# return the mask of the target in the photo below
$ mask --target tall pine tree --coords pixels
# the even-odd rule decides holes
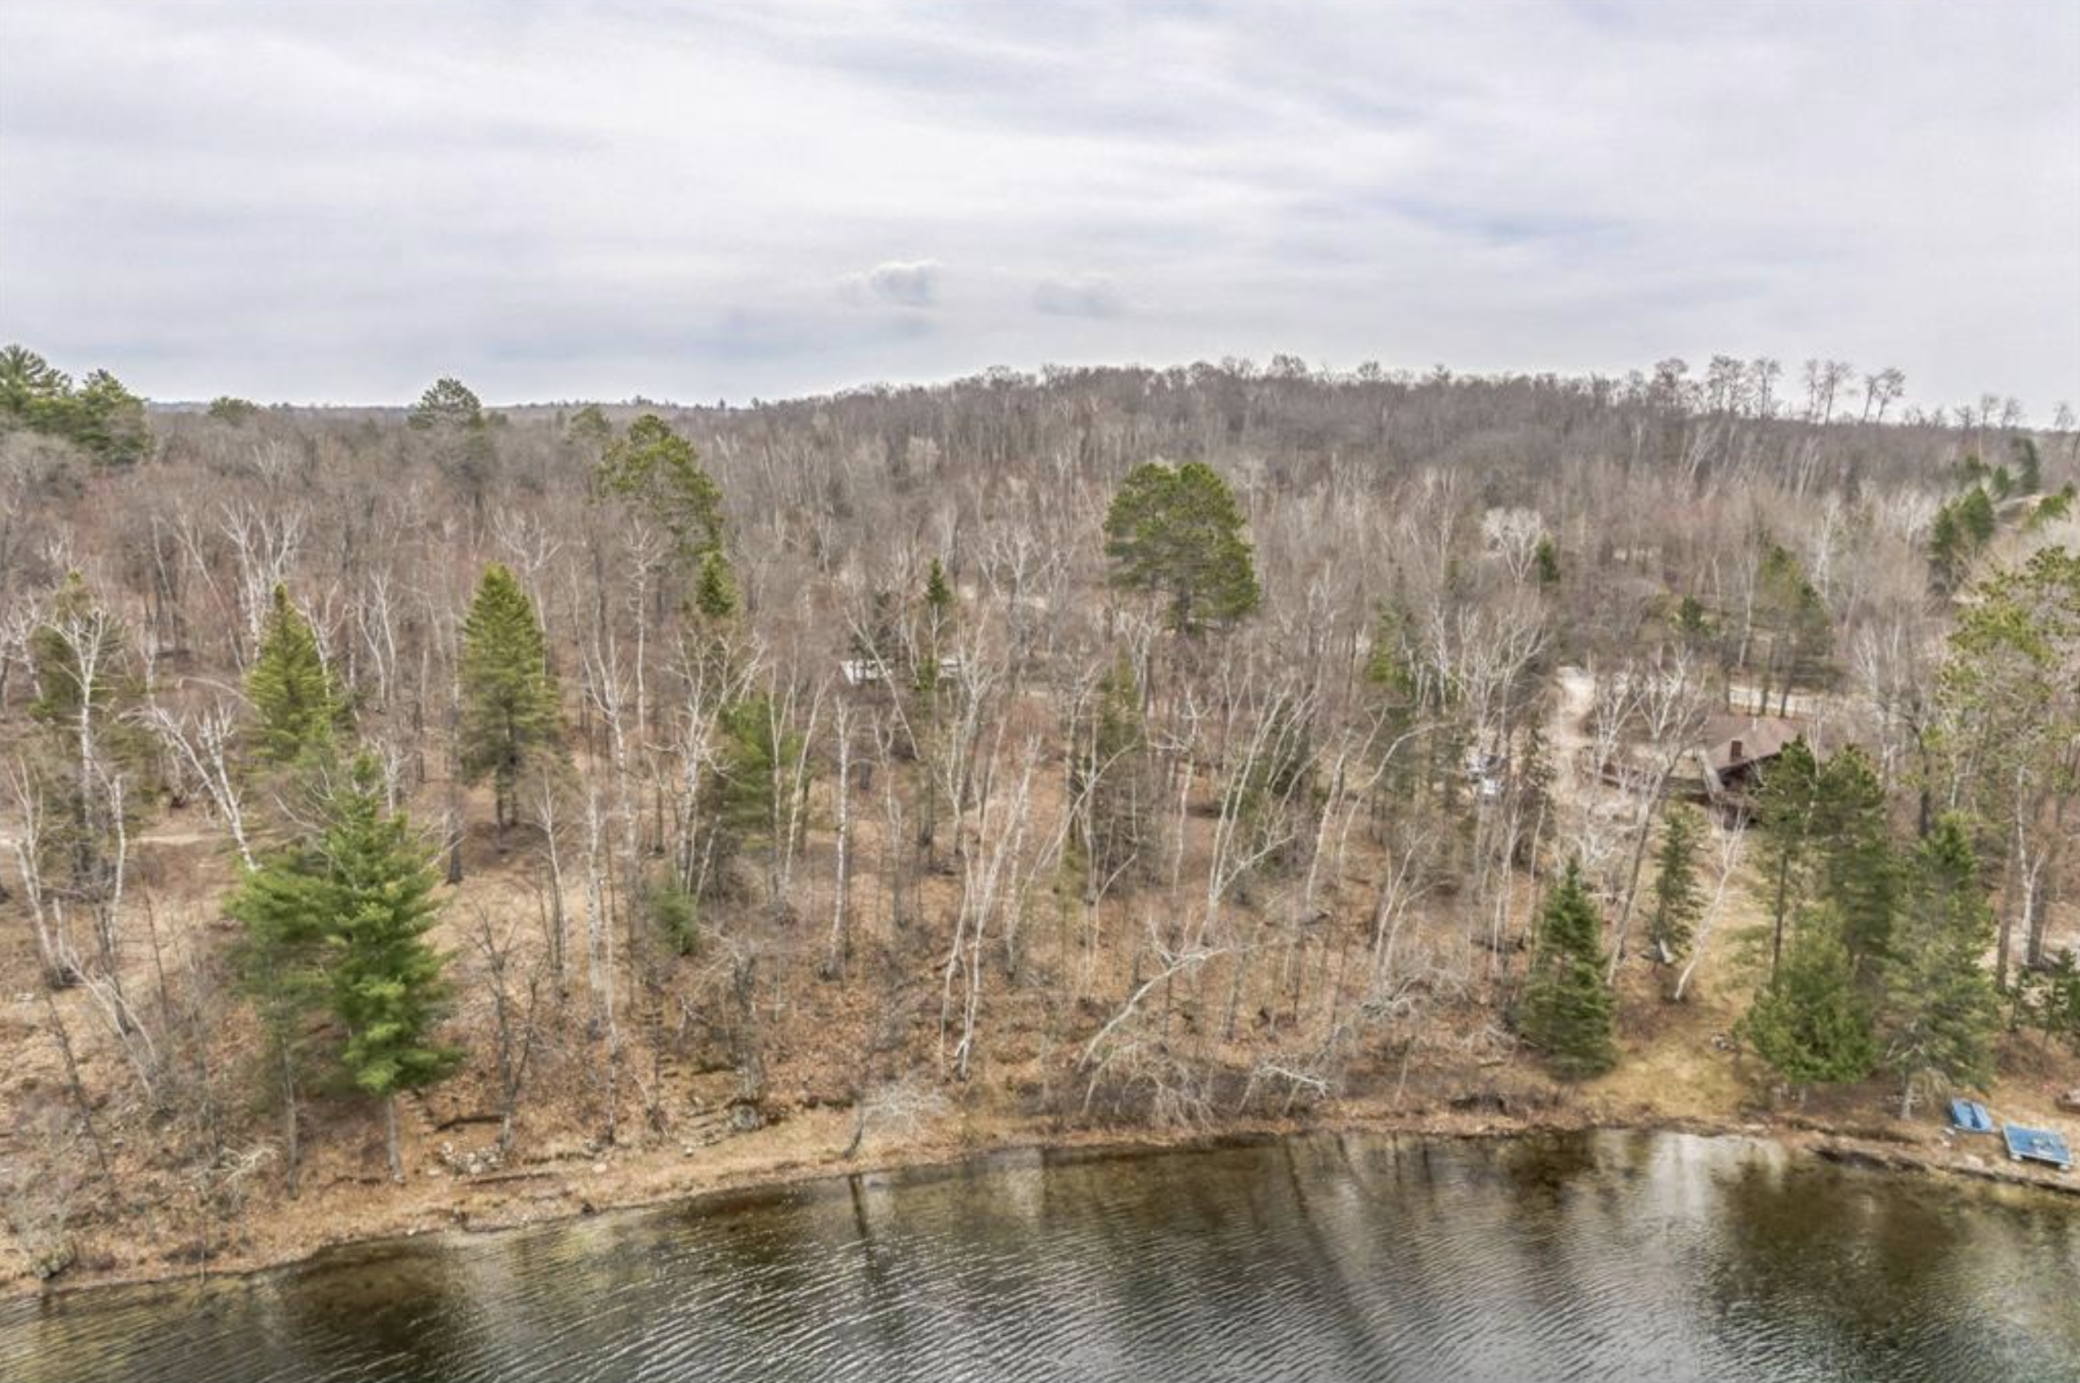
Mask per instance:
[[[1909,1118],[1917,1092],[1982,1086],[1994,1076],[1993,1040],[2000,1020],[1996,989],[1981,961],[1993,942],[1994,924],[1967,829],[1958,817],[1944,816],[1914,854],[1910,898],[1900,918],[1898,942],[1886,970],[1888,1030],[1887,1063],[1901,1081],[1900,1118]]]
[[[2017,436],[2011,440],[2011,448],[2017,461],[2016,490],[2023,494],[2036,494],[2041,492],[2043,483],[2041,455],[2037,444],[2033,438],[2026,436]]]
[[[694,609],[702,620],[713,626],[725,625],[736,617],[741,607],[741,598],[735,577],[730,565],[719,549],[711,549],[703,555],[696,573],[693,600]]]
[[[1760,873],[1767,889],[1771,921],[1768,978],[1773,983],[1780,971],[1787,932],[1793,914],[1805,898],[1810,879],[1813,834],[1818,792],[1819,765],[1802,737],[1794,738],[1764,772],[1757,795],[1755,816],[1759,832]]]
[[[561,752],[562,723],[558,687],[547,662],[544,634],[532,604],[509,568],[495,563],[487,567],[464,625],[460,673],[460,758],[465,781],[476,784],[488,773],[494,781],[496,825],[501,836],[514,815],[517,786],[524,767]]]
[[[960,694],[959,679],[945,676],[949,661],[944,651],[957,630],[958,598],[938,557],[929,562],[923,594],[913,626],[915,634],[908,644],[913,658],[911,685],[914,710],[904,719],[921,770],[918,775],[917,844],[927,868],[932,866],[941,809],[941,784],[947,773],[942,757],[947,748],[945,728],[950,702]]]
[[[1818,772],[1812,826],[1815,851],[1817,896],[1832,906],[1842,925],[1841,939],[1858,974],[1870,979],[1890,948],[1893,917],[1900,901],[1900,866],[1891,838],[1883,789],[1871,760],[1861,748],[1851,745],[1834,754]]]
[[[357,1087],[384,1102],[387,1159],[393,1180],[403,1178],[396,1114],[397,1094],[434,1084],[453,1072],[461,1053],[438,1043],[433,1034],[451,997],[442,956],[424,938],[437,916],[434,872],[406,817],[389,811],[380,772],[372,758],[364,753],[326,790],[324,833],[308,848],[279,855],[245,877],[226,909],[246,927],[245,977],[262,995],[263,1014],[285,1041],[303,1007],[321,1004],[339,1026],[338,1058]]]
[[[1607,1072],[1618,1060],[1614,1037],[1614,998],[1603,978],[1604,958],[1600,946],[1602,921],[1583,883],[1578,860],[1570,860],[1560,881],[1548,897],[1540,917],[1537,956],[1522,1008],[1522,1031],[1528,1040],[1545,1052],[1554,1070],[1565,1078],[1583,1078]]]
[[[285,1164],[290,1196],[297,1194],[301,1160],[300,1099],[306,1068],[316,1046],[309,1019],[325,1006],[323,955],[330,898],[316,852],[299,847],[275,855],[245,875],[225,906],[226,914],[243,925],[243,935],[232,954],[241,989],[253,1000],[266,1045],[266,1064],[276,1084],[283,1122]]]
[[[1819,907],[1803,918],[1785,951],[1779,969],[1742,1020],[1739,1029],[1761,1058],[1803,1094],[1811,1085],[1857,1081],[1870,1073],[1878,1056],[1869,1004],[1856,984],[1850,954],[1841,937],[1842,923],[1828,908]]]
[[[708,809],[718,829],[716,860],[725,860],[744,844],[758,842],[766,846],[768,895],[776,903],[780,898],[780,860],[786,845],[793,788],[804,766],[805,738],[786,723],[782,707],[767,693],[754,693],[724,706],[717,717],[718,739],[714,773],[708,779]]]
[[[944,621],[950,618],[956,602],[956,596],[939,557],[932,557],[928,567],[924,597],[925,604],[934,619]]]
[[[384,1101],[387,1151],[392,1179],[403,1180],[396,1114],[396,1095],[443,1080],[461,1061],[460,1051],[437,1044],[433,1034],[450,998],[443,957],[424,939],[439,910],[432,896],[437,881],[426,850],[413,839],[407,818],[388,812],[379,771],[365,754],[354,763],[348,782],[335,797],[332,820],[322,850],[333,905],[328,922],[328,980],[333,1007],[347,1034],[341,1059],[358,1087]]]
[[[1123,647],[1113,667],[1098,684],[1095,709],[1081,733],[1078,760],[1071,777],[1071,789],[1080,804],[1076,842],[1085,868],[1085,902],[1094,905],[1118,878],[1136,875],[1149,808],[1147,776],[1147,730],[1139,682],[1129,653]]]
[[[1696,875],[1702,823],[1697,811],[1677,802],[1665,813],[1663,837],[1656,856],[1655,905],[1649,920],[1648,941],[1657,958],[1667,964],[1681,959],[1688,953],[1696,922],[1703,909],[1703,899]]]
[[[657,415],[645,413],[631,424],[626,435],[608,446],[594,474],[600,488],[629,502],[639,513],[658,524],[669,535],[679,556],[692,562],[720,546],[723,531],[722,492],[700,464],[694,446]]]
[[[1136,466],[1125,479],[1104,520],[1107,556],[1112,561],[1114,585],[1159,594],[1168,600],[1170,625],[1178,634],[1195,635],[1211,624],[1230,623],[1254,611],[1261,599],[1249,542],[1243,537],[1244,516],[1227,484],[1205,463],[1190,462],[1175,468],[1152,462]]]
[[[1937,716],[1930,741],[1936,763],[1958,804],[1976,822],[1978,845],[1987,858],[2016,865],[2055,859],[2068,814],[2049,809],[2073,784],[2070,747],[2080,735],[2080,550],[2047,544],[2019,567],[1997,571],[1980,583],[1960,606],[1937,684]],[[2026,966],[2045,964],[2049,911],[2043,886],[2006,889],[1995,944],[1995,984],[2006,989],[2015,931],[2021,931]]]
[[[322,751],[332,743],[334,731],[347,723],[347,709],[321,656],[313,628],[289,598],[286,588],[277,584],[255,659],[246,676],[246,692],[255,714],[252,749],[259,761],[275,767],[287,766]]]

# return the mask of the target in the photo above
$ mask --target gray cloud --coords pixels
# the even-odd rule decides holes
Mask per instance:
[[[885,262],[848,281],[844,286],[855,295],[907,308],[929,308],[937,303],[943,267],[935,260]]]
[[[1099,319],[1117,318],[1125,309],[1119,290],[1105,278],[1078,278],[1074,279],[1046,279],[1041,281],[1034,291],[1034,307],[1043,314]]]
[[[1290,350],[1312,360],[1484,369],[1618,370],[1670,354],[1828,355],[1905,369],[1917,400],[1947,405],[1989,389],[2021,396],[2039,418],[2080,383],[2080,7],[2022,1],[1842,0],[1831,5],[1634,0],[1495,6],[1400,3],[959,6],[868,0],[843,6],[473,1],[286,6],[244,0],[0,5],[0,340],[24,340],[75,372],[103,364],[157,398],[408,399],[438,374],[460,374],[489,398],[775,396],[872,380],[952,377],[992,363],[1189,360]]]

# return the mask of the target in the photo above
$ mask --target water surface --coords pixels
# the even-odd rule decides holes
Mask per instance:
[[[1007,1155],[951,1171],[834,1181],[490,1236],[365,1246],[250,1279],[175,1288],[120,1288],[0,1305],[0,1377],[14,1383],[133,1379],[189,1383],[344,1380],[1289,1380],[1930,1380],[2080,1380],[2080,1206],[2058,1197],[1836,1167],[1758,1143],[1667,1134],[1600,1134],[1481,1142],[1322,1135],[1217,1150],[1137,1156]]]

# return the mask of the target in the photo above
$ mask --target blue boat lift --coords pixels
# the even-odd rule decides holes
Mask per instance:
[[[2016,1160],[2045,1163],[2064,1171],[2073,1167],[2073,1156],[2062,1136],[2055,1131],[2026,1128],[2006,1123],[2003,1132],[2009,1155]]]
[[[2011,1160],[2046,1164],[2063,1171],[2072,1169],[2074,1157],[2062,1135],[2056,1131],[2024,1127],[2010,1123],[1998,1124],[1986,1107],[1980,1102],[1961,1097],[1950,1100],[1950,1119],[1952,1127],[1961,1133],[1984,1134],[2001,1133]]]
[[[1996,1126],[1989,1112],[1983,1104],[1973,1100],[1962,1098],[1955,1098],[1950,1101],[1952,1126],[1963,1132],[1989,1134],[1996,1132]]]

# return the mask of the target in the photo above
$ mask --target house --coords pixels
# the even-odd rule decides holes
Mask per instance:
[[[881,660],[858,657],[841,659],[838,665],[841,676],[846,686],[852,689],[877,686],[885,682],[890,666]],[[962,660],[956,656],[945,656],[938,660],[939,677],[946,680],[958,679],[963,669]]]
[[[1722,790],[1751,785],[1761,769],[1778,757],[1789,743],[1805,732],[1804,723],[1792,718],[1762,715],[1734,714],[1708,718],[1703,731],[1701,753],[1708,780]]]
[[[1464,767],[1466,779],[1473,788],[1478,799],[1485,801],[1498,800],[1503,796],[1510,762],[1504,756],[1469,750],[1466,755]]]
[[[1730,816],[1746,810],[1762,775],[1792,741],[1806,734],[1806,725],[1796,718],[1746,714],[1720,714],[1707,719],[1692,757],[1696,771],[1686,782],[1689,796],[1715,806]]]
[[[884,665],[878,661],[861,658],[842,659],[839,664],[842,676],[847,686],[852,688],[880,684],[884,679]]]

